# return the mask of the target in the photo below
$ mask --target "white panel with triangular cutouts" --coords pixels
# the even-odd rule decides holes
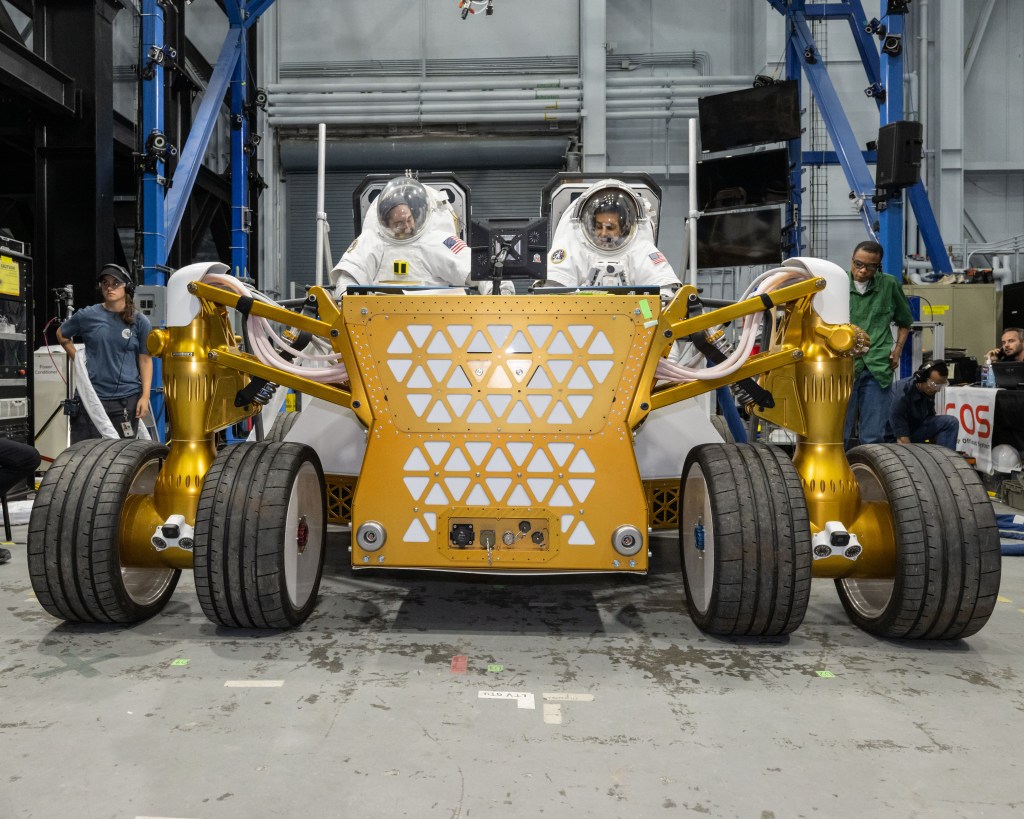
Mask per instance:
[[[388,355],[400,355],[410,353],[412,349],[404,333],[398,331],[393,338],[387,349]]]

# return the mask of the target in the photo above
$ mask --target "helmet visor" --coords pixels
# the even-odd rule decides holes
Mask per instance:
[[[403,177],[390,180],[377,198],[376,207],[379,225],[384,237],[396,241],[408,241],[420,235],[426,227],[429,214],[429,199],[425,187],[415,179]]]
[[[591,195],[581,208],[580,216],[584,234],[589,242],[598,250],[607,251],[616,251],[626,246],[636,233],[639,217],[635,197],[620,188],[604,188]]]

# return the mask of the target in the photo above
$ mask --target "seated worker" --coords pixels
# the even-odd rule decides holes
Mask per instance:
[[[681,284],[673,269],[653,242],[653,231],[649,213],[650,205],[624,183],[614,179],[606,179],[594,184],[564,211],[554,232],[547,260],[547,284],[568,287],[632,285],[661,287],[663,296],[670,297]]]
[[[445,194],[404,175],[388,182],[363,220],[362,232],[350,245],[329,275],[337,297],[341,297],[349,285],[370,285],[377,284],[445,287],[466,285],[470,276],[470,249],[458,236],[458,220]]]
[[[14,441],[4,436],[0,436],[0,495],[4,495],[18,484],[32,478],[41,461],[40,453],[31,445]],[[8,562],[11,558],[11,554],[8,549],[0,547],[0,564]]]
[[[948,384],[948,367],[943,361],[937,361],[920,367],[913,376],[896,382],[890,407],[889,424],[897,443],[921,443],[928,441],[955,451],[959,432],[959,423],[955,416],[937,415],[935,407],[935,394]]]
[[[1012,327],[1003,330],[1000,346],[988,352],[987,356],[990,361],[1019,362],[1024,361],[1024,329]]]

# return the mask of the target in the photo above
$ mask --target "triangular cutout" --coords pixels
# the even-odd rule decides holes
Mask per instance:
[[[603,383],[613,365],[613,361],[590,361],[588,364],[598,384]]]
[[[593,397],[589,395],[570,395],[567,399],[577,417],[582,418],[593,401]]]
[[[492,420],[491,416],[488,412],[482,401],[475,401],[466,420],[468,424],[490,424]]]
[[[426,543],[430,541],[429,535],[418,518],[414,518],[412,522],[406,531],[403,537],[403,542],[410,543]]]
[[[549,356],[564,355],[569,355],[573,354],[574,350],[561,332],[557,332],[551,342],[547,351]]]
[[[527,328],[530,336],[534,342],[536,348],[543,348],[546,341],[550,335],[553,329],[551,325],[531,325]]]
[[[575,447],[572,443],[556,442],[548,444],[548,448],[558,466],[564,466],[567,459]]]
[[[472,385],[470,381],[461,367],[458,367],[453,373],[447,384],[448,389],[463,389],[470,388]]]
[[[436,383],[442,383],[451,365],[451,360],[447,359],[430,359],[427,363]]]
[[[431,395],[416,393],[407,394],[407,399],[417,418],[421,417],[432,399]]]
[[[492,352],[491,346],[481,332],[478,331],[475,335],[469,347],[468,352],[476,354],[484,354]]]
[[[475,484],[469,496],[465,502],[467,506],[490,506],[491,502],[483,488],[480,484]]]
[[[589,356],[605,356],[614,354],[614,350],[603,331],[598,332],[588,351]]]
[[[552,472],[553,468],[544,450],[538,449],[531,460],[526,471],[533,473],[547,473]]]
[[[401,355],[411,353],[412,349],[404,333],[398,331],[393,338],[387,349],[388,355]]]
[[[450,354],[452,350],[447,339],[441,332],[434,335],[428,348],[426,353],[433,355],[445,355]]]
[[[429,467],[422,453],[418,448],[414,448],[407,459],[403,467],[404,472],[411,472],[428,471]]]
[[[508,348],[508,352],[511,354],[528,354],[532,352],[532,348],[523,333],[521,331],[516,334]]]
[[[540,390],[551,389],[552,385],[543,367],[538,367],[534,373],[528,385],[528,388],[536,390]]]
[[[533,448],[533,444],[526,442],[508,442],[506,446],[516,465],[522,466],[527,456]]]
[[[511,483],[511,478],[506,478],[490,477],[485,480],[486,485],[492,496],[495,503],[500,503],[506,494]]]
[[[538,505],[542,503],[553,482],[551,478],[528,478],[527,484],[533,494]]]
[[[429,325],[408,325],[407,330],[413,342],[416,347],[422,347],[431,332],[433,328]]]
[[[486,441],[470,441],[464,445],[473,463],[478,466],[482,463],[484,458],[492,448],[491,443]]]
[[[406,386],[409,389],[429,389],[433,387],[435,382],[431,380],[425,371],[421,366],[417,366],[410,377]]]
[[[577,499],[580,503],[585,502],[595,484],[594,479],[569,479],[569,483]]]
[[[487,395],[488,402],[496,417],[501,417],[504,413],[511,401],[511,396],[500,394]]]
[[[572,507],[575,505],[564,486],[558,485],[553,493],[548,505],[554,508],[561,508]]]
[[[454,502],[458,502],[469,486],[470,480],[468,477],[448,476],[443,480]]]
[[[490,336],[493,340],[497,348],[510,352],[506,349],[506,342],[512,330],[511,325],[488,325],[487,329]]]
[[[440,464],[450,447],[450,443],[441,441],[427,441],[424,445],[431,460],[436,467]]]
[[[445,506],[449,504],[449,500],[440,484],[434,483],[432,486],[430,491],[424,502],[429,505],[440,506]]]
[[[589,390],[593,388],[593,384],[587,374],[583,367],[577,367],[573,372],[572,376],[567,386],[568,389],[579,390]]]
[[[471,468],[463,453],[460,448],[455,449],[445,465],[445,471],[450,472],[468,472]]]
[[[567,329],[577,348],[582,348],[593,331],[592,327],[588,325],[572,325]]]
[[[570,529],[574,520],[574,516],[570,514],[566,514],[561,516],[560,520],[560,524],[562,533],[567,533]]]
[[[531,503],[530,499],[523,487],[517,483],[507,502],[507,505],[513,507],[529,507]]]
[[[473,396],[462,394],[448,394],[447,399],[448,403],[456,417],[461,417]]]
[[[527,396],[527,401],[535,416],[539,418],[543,417],[546,410],[552,399],[550,395],[540,394],[532,394]]]
[[[450,423],[452,419],[450,414],[442,401],[437,401],[433,406],[426,420],[429,423],[441,424]]]
[[[424,490],[429,482],[429,478],[422,476],[408,476],[404,478],[404,482],[408,489],[413,500],[418,501]]]
[[[388,361],[389,367],[396,380],[400,382],[404,379],[408,371],[412,364],[412,361],[408,359],[392,359]]]
[[[450,325],[446,329],[456,348],[462,348],[472,329],[471,325]]]
[[[547,422],[553,425],[564,425],[571,424],[573,420],[562,402],[558,401],[555,405],[548,417]]]
[[[577,454],[569,468],[569,472],[576,473],[594,473],[595,469],[591,461],[585,451],[581,449]]]
[[[576,526],[567,541],[569,545],[594,545],[595,541],[584,521],[581,520]]]
[[[499,448],[497,448],[486,467],[488,473],[511,472],[512,468],[507,459],[503,451]]]
[[[534,419],[521,401],[516,401],[507,418],[507,423],[512,424],[530,424]]]
[[[567,374],[574,365],[573,361],[563,360],[549,360],[547,365],[556,383],[562,383],[565,379]]]

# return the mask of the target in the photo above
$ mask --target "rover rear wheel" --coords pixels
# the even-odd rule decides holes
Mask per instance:
[[[895,534],[896,566],[892,579],[837,579],[835,587],[852,622],[869,633],[888,638],[931,639],[956,639],[974,634],[985,625],[995,606],[1001,575],[1000,541],[992,505],[976,472],[958,454],[934,445],[875,445],[858,446],[847,453],[863,499],[888,502]]]
[[[178,582],[180,570],[123,566],[119,556],[121,512],[129,495],[152,495],[157,475],[169,449],[158,443],[138,440],[98,439],[80,442],[64,451],[46,471],[34,503],[29,524],[27,552],[32,587],[42,607],[52,615],[71,622],[128,624],[145,620],[162,610]]]
[[[694,447],[687,458],[681,478],[680,553],[688,608],[691,618],[703,631],[722,636],[770,636],[790,633],[801,624],[809,599],[811,575],[811,544],[807,508],[799,476],[791,461],[777,448],[759,444],[713,444]]]
[[[225,448],[217,456],[204,481],[196,514],[194,557],[195,582],[202,609],[211,621],[225,626],[247,628],[289,628],[304,622],[315,606],[323,566],[326,531],[326,504],[324,478],[319,458],[310,447],[296,443],[242,443]]]
[[[300,415],[300,411],[280,413],[264,439],[264,443],[270,443],[284,441],[287,435],[298,419]]]

